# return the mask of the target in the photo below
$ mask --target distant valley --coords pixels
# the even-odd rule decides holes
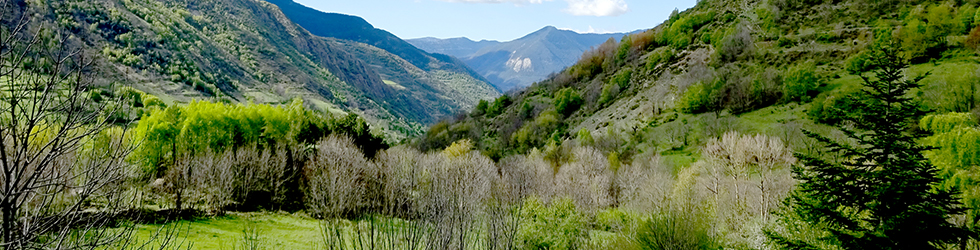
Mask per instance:
[[[508,91],[513,89],[527,86],[537,81],[543,80],[550,75],[576,63],[583,53],[611,39],[618,40],[628,33],[588,34],[582,34],[572,31],[559,29],[552,26],[548,26],[518,39],[509,42],[489,41],[485,40],[476,41],[466,38],[458,38],[442,39],[429,37],[405,40],[414,46],[431,53],[446,54],[460,59],[488,80],[501,91]]]

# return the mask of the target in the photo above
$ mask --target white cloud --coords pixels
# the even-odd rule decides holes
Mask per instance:
[[[590,25],[589,24],[588,29],[584,30],[575,29],[571,28],[561,28],[559,29],[566,30],[567,30],[582,34],[599,34],[616,33],[616,31],[613,31],[601,29],[597,29]]]
[[[538,4],[540,4],[546,1],[552,1],[550,0],[438,0],[441,1],[456,3],[494,3],[492,4],[501,3],[514,3],[515,5]]]
[[[568,8],[564,10],[572,15],[581,16],[617,16],[625,13],[629,11],[628,5],[626,4],[625,0],[565,0],[568,4]],[[466,1],[478,1],[476,0],[463,0]],[[487,1],[494,1],[492,0],[484,0]]]

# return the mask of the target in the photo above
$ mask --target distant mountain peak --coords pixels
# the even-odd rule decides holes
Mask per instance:
[[[425,39],[413,39],[408,41],[414,45],[429,52],[449,54],[458,57],[489,80],[499,89],[504,91],[529,85],[533,82],[546,78],[550,73],[559,71],[566,67],[575,63],[583,52],[612,38],[617,40],[626,33],[598,34],[581,34],[573,31],[561,29],[554,26],[546,26],[515,40],[507,42],[474,42],[470,40],[444,39],[435,40]]]

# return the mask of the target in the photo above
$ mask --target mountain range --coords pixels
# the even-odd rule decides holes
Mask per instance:
[[[299,98],[309,107],[338,114],[355,113],[365,117],[374,127],[395,139],[418,133],[426,125],[474,106],[479,100],[498,97],[500,93],[483,78],[459,61],[448,56],[429,54],[384,31],[376,29],[359,17],[319,12],[288,1],[230,0],[164,1],[143,0],[123,1],[102,0],[90,1],[69,0],[46,3],[36,21],[73,35],[72,44],[97,57],[100,82],[118,82],[159,97],[166,103],[185,103],[193,100],[214,99],[230,102],[283,103]],[[34,5],[22,4],[19,8]]]
[[[518,39],[507,42],[490,41],[486,40],[476,41],[466,38],[439,39],[430,37],[406,40],[424,51],[449,55],[456,57],[487,79],[499,89],[505,91],[527,86],[567,67],[576,63],[582,54],[592,48],[612,39],[617,41],[628,33],[588,34],[583,34],[568,30],[563,30],[552,26],[548,26]]]

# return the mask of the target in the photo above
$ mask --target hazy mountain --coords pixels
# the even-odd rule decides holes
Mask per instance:
[[[408,42],[420,49],[433,53],[445,54],[459,58],[468,58],[482,49],[486,47],[499,45],[503,42],[488,40],[474,41],[468,38],[462,37],[456,38],[442,39],[431,37],[424,37],[426,38],[409,39]]]
[[[337,113],[350,112],[359,114],[397,138],[416,133],[424,125],[474,106],[478,100],[498,96],[499,92],[458,62],[447,56],[431,56],[394,37],[378,36],[378,32],[360,18],[347,16],[337,16],[341,21],[327,20],[317,27],[324,29],[347,30],[346,35],[356,41],[346,41],[315,35],[295,23],[275,5],[264,1],[248,0],[157,1],[57,1],[49,2],[50,15],[44,15],[40,21],[55,24],[76,38],[74,44],[97,56],[99,76],[105,82],[120,82],[157,96],[167,102],[187,102],[195,99],[216,98],[232,102],[283,103],[301,97],[308,106]],[[388,47],[391,51],[379,48],[371,44]],[[424,61],[423,67],[417,67],[415,63]]]
[[[627,33],[596,34],[581,34],[573,31],[562,30],[549,26],[515,40],[507,42],[485,41],[476,42],[466,38],[440,39],[428,38],[411,39],[407,42],[432,53],[442,53],[458,57],[475,70],[481,74],[499,89],[505,91],[518,87],[523,87],[544,79],[550,74],[561,70],[575,63],[584,52],[612,38],[618,40]]]

